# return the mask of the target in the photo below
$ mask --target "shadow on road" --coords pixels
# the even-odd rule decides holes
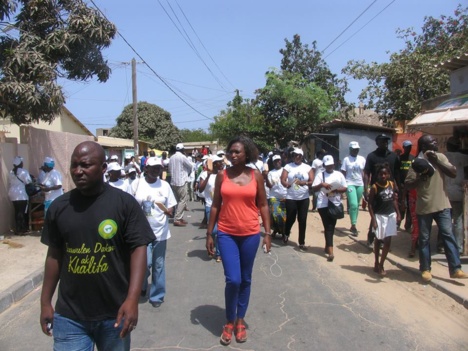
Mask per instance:
[[[190,251],[187,253],[187,257],[192,258],[194,257],[199,258],[204,261],[210,261],[213,259],[209,257],[206,250],[192,250],[194,251]]]
[[[192,324],[202,326],[216,336],[221,335],[222,327],[225,323],[225,310],[218,306],[210,305],[204,305],[196,307],[192,310],[190,316]]]

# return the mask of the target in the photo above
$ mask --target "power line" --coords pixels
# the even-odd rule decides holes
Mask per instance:
[[[371,22],[383,12],[392,4],[397,0],[393,0],[385,7],[367,22],[349,37],[342,43],[332,51],[326,56],[323,58],[325,59],[335,52],[337,50],[346,43],[363,29]]]
[[[198,39],[200,43],[205,50],[208,55],[219,71],[226,80],[231,86],[232,88],[236,88],[234,86],[220,68],[212,56],[203,43],[201,39],[198,35],[191,23],[185,14],[185,13],[181,7],[177,0],[175,0],[176,3],[187,22]]]
[[[374,5],[377,1],[378,0],[374,0],[367,8],[350,23],[336,38],[332,40],[332,42],[327,45],[322,51],[322,53],[324,53],[326,49],[332,45],[336,40],[350,28],[363,14],[368,11],[370,7]]]
[[[185,36],[182,32],[161,2],[162,1],[158,0],[158,2],[164,11],[178,31],[187,43],[192,49],[196,55],[207,69],[222,89],[226,90],[222,83],[219,79],[210,68],[200,54],[198,50],[195,46],[193,42],[183,26],[174,10],[170,4],[167,0],[166,1],[177,21],[185,34]]]
[[[183,102],[194,111],[205,118],[209,120],[213,120],[213,118],[205,115],[196,109],[178,94],[177,94],[171,86],[152,68],[126,39],[117,29],[117,32],[122,39],[127,45],[135,54],[153,73],[167,88]],[[95,3],[94,0],[90,0],[91,3],[95,6],[96,10],[100,12],[103,17],[110,22],[108,18]]]

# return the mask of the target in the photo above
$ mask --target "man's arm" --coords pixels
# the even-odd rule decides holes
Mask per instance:
[[[63,254],[61,249],[49,246],[46,257],[42,290],[40,300],[41,309],[40,318],[40,323],[43,333],[49,336],[53,335],[47,327],[48,323],[53,323],[54,309],[52,306],[52,299],[59,280],[61,267],[63,260]]]
[[[123,338],[137,326],[138,320],[138,304],[141,288],[146,271],[147,259],[147,246],[139,246],[132,251],[130,255],[130,281],[127,296],[121,307],[120,307],[114,327],[118,327],[124,318],[124,324],[119,337]]]
[[[451,164],[445,155],[436,153],[436,152],[429,150],[425,152],[425,155],[431,163],[437,167],[443,174],[451,178],[456,178],[457,170],[456,172],[456,167]]]

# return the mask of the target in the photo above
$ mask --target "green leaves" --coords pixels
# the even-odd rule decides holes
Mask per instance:
[[[0,37],[0,110],[2,114],[18,125],[27,124],[41,120],[50,122],[60,110],[65,101],[62,89],[57,83],[57,77],[63,77],[75,80],[88,80],[95,76],[104,83],[110,76],[110,69],[101,54],[102,49],[109,46],[116,33],[116,27],[100,15],[96,10],[88,8],[82,0],[32,0],[10,1],[6,0],[0,3],[0,15],[3,19],[15,16],[15,23],[1,23],[3,31]]]
[[[139,102],[137,106],[137,116],[139,124],[138,128],[139,134],[139,139],[150,142],[151,148],[155,148],[168,151],[170,147],[182,141],[182,138],[179,131],[172,122],[170,113],[156,105],[145,102]],[[131,104],[125,107],[123,111],[116,120],[117,124],[111,131],[110,136],[129,139],[133,139],[133,105]]]

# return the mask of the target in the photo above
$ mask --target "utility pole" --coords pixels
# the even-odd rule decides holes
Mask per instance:
[[[136,160],[139,155],[138,134],[138,126],[137,105],[137,94],[136,73],[136,61],[134,57],[131,62],[132,64],[132,86],[133,108],[133,121],[134,129],[133,133],[134,145],[135,158]]]

